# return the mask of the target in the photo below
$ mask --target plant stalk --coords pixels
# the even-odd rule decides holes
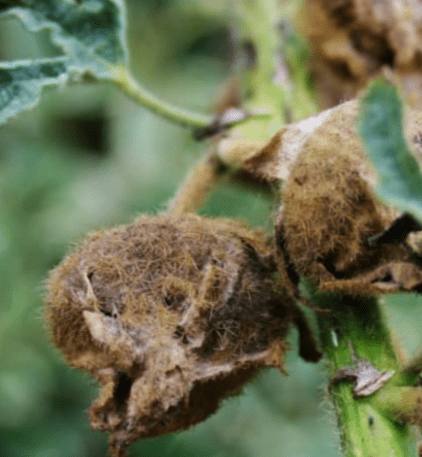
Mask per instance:
[[[407,379],[400,371],[400,361],[382,309],[382,305],[375,297],[364,297],[313,293],[312,300],[318,307],[332,309],[331,313],[318,315],[318,322],[322,345],[326,359],[326,368],[331,380],[340,368],[353,365],[353,358],[350,347],[354,347],[357,357],[368,360],[377,370],[395,370],[394,376],[371,395],[357,398],[353,391],[353,385],[345,380],[329,387],[330,398],[335,408],[341,437],[342,450],[345,457],[369,457],[378,456],[401,457],[418,457],[417,447],[410,425],[394,421],[384,410],[380,402],[387,389],[405,384]]]

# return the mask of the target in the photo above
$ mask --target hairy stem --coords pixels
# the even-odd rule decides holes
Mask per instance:
[[[219,177],[225,172],[225,168],[214,154],[214,148],[211,149],[190,171],[185,180],[181,185],[175,196],[168,206],[168,211],[177,216],[183,214],[195,212],[205,201],[216,185]]]
[[[365,457],[378,456],[405,457],[414,457],[418,455],[415,441],[409,425],[395,421],[384,412],[380,404],[384,392],[391,387],[403,385],[406,380],[400,371],[400,362],[380,304],[374,297],[363,297],[343,295],[314,294],[313,301],[319,307],[332,309],[332,313],[320,315],[318,320],[322,344],[327,361],[327,369],[331,380],[340,368],[355,366],[350,348],[354,347],[358,358],[367,360],[378,370],[395,370],[394,376],[370,395],[357,398],[350,382],[343,381],[331,386],[329,394],[335,407],[339,428],[341,433],[342,449],[346,457],[360,456]]]

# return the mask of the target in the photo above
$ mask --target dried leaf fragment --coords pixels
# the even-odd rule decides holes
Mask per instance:
[[[112,432],[111,449],[113,457],[125,455],[127,447],[139,438],[154,436],[186,428],[204,419],[216,410],[221,397],[237,390],[262,366],[282,367],[284,353],[288,346],[284,338],[294,316],[293,303],[287,290],[274,281],[276,265],[264,234],[233,221],[205,219],[194,215],[179,217],[164,215],[153,217],[142,216],[132,224],[91,235],[50,274],[46,313],[55,345],[61,349],[69,363],[92,374],[102,385],[100,396],[89,409],[92,428]]]
[[[353,391],[354,397],[359,397],[368,396],[376,392],[383,387],[386,382],[394,376],[395,372],[394,370],[387,371],[387,370],[380,371],[373,366],[368,360],[358,357],[350,340],[349,345],[354,365],[342,368],[337,371],[330,383],[331,386],[343,380],[349,380],[354,382],[354,387]]]

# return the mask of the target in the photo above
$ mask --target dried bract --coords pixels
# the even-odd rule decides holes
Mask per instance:
[[[263,232],[247,229],[238,222],[206,219],[193,215],[180,217],[163,215],[154,217],[142,216],[134,223],[90,236],[52,272],[49,279],[46,315],[54,342],[71,364],[92,374],[102,385],[100,396],[92,405],[89,412],[92,428],[112,432],[111,449],[113,456],[123,456],[131,443],[142,437],[150,437],[186,428],[204,419],[214,412],[223,396],[235,391],[262,366],[281,367],[287,344],[284,339],[290,323],[294,317],[293,304],[286,289],[277,285],[275,278],[276,265]]]

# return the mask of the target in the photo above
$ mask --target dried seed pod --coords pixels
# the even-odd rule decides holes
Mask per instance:
[[[150,437],[186,428],[204,419],[216,410],[221,397],[235,391],[262,366],[283,367],[283,353],[288,348],[285,338],[290,322],[297,317],[288,290],[278,285],[274,275],[277,267],[263,232],[249,229],[235,221],[206,219],[193,215],[176,216],[163,215],[154,217],[141,216],[135,223],[92,235],[71,254],[52,272],[49,279],[46,316],[50,326],[54,343],[61,349],[69,363],[92,374],[103,385],[100,395],[89,410],[92,428],[112,432],[111,445],[112,456],[123,456],[131,443],[142,437]]]
[[[403,87],[407,102],[415,108],[422,108],[422,69],[420,56],[422,51],[422,12],[419,0],[383,0],[382,2],[370,0],[306,0],[298,17],[299,26],[309,39],[312,51],[311,66],[317,91],[320,96],[323,107],[329,107],[354,97],[364,88],[371,79],[377,76],[386,68],[392,70]]]
[[[367,159],[355,130],[358,108],[357,102],[350,102],[333,111],[323,124],[314,131],[311,138],[305,143],[292,168],[284,187],[283,206],[281,213],[283,235],[288,253],[298,271],[317,280],[327,290],[342,290],[354,293],[365,292],[385,292],[411,288],[418,290],[422,283],[422,270],[412,262],[412,252],[405,242],[393,243],[387,242],[372,246],[368,240],[386,231],[400,215],[398,211],[381,204],[372,190],[376,182],[376,176]],[[408,126],[408,136],[411,141],[422,129],[421,116],[417,115]]]
[[[359,108],[358,101],[354,100],[297,123],[285,126],[263,147],[245,149],[244,155],[240,154],[235,140],[225,139],[219,146],[218,156],[226,165],[239,167],[253,178],[282,185],[283,203],[275,219],[275,242],[288,265],[299,274],[313,278],[323,290],[357,293],[381,293],[402,290],[422,291],[422,272],[420,258],[420,235],[405,236],[413,229],[411,224],[398,224],[404,221],[399,212],[382,204],[373,191],[377,176],[368,161],[355,129]],[[406,136],[418,162],[422,164],[422,114],[408,108],[405,129]],[[389,240],[387,234],[394,234],[394,239]]]

